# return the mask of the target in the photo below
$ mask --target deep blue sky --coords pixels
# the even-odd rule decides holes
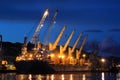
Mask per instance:
[[[16,42],[23,42],[23,38],[26,34],[29,38],[30,39],[33,33],[33,29],[37,26],[41,18],[43,13],[46,8],[49,8],[49,16],[43,27],[40,32],[40,38],[41,42],[44,42],[46,32],[47,28],[50,19],[54,14],[54,12],[57,8],[59,11],[56,21],[56,24],[53,26],[50,38],[49,39],[50,42],[54,42],[58,34],[64,25],[67,25],[67,29],[66,29],[64,34],[59,44],[64,44],[68,36],[74,28],[76,31],[72,40],[70,43],[70,46],[74,45],[73,44],[80,32],[84,32],[83,35],[88,34],[88,38],[87,42],[90,47],[90,43],[95,41],[99,43],[100,49],[103,52],[111,54],[120,54],[120,0],[6,0],[2,1],[2,0],[0,2],[0,34],[4,35],[3,36],[3,40],[5,41]],[[79,44],[80,46],[80,41]]]

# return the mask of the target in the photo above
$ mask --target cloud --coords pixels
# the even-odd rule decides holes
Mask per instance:
[[[94,30],[86,30],[83,32],[104,32],[102,30],[98,30],[92,29]]]
[[[111,30],[107,30],[110,32],[120,32],[120,29],[109,29]]]

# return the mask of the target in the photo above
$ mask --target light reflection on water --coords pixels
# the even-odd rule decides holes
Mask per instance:
[[[120,72],[116,75],[117,79],[118,80],[120,80]]]
[[[102,79],[103,80],[105,80],[105,73],[103,71],[101,75]]]
[[[65,74],[49,74],[43,75],[39,74],[35,75],[31,74],[23,74],[9,73],[1,73],[0,76],[0,80],[120,80],[120,72],[116,74],[114,73],[103,73],[105,72],[99,73],[93,73],[87,72],[89,73],[85,72],[87,73],[80,72],[82,73]]]

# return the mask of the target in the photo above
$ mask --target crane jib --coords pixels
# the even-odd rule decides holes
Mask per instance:
[[[36,41],[37,37],[38,39],[40,29],[42,28],[45,20],[48,15],[49,11],[48,13],[48,9],[46,9],[42,17],[42,18],[39,23],[37,27],[36,28],[36,29],[32,37],[31,43],[32,41]]]

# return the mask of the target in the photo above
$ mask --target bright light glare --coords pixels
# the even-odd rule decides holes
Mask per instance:
[[[105,61],[104,57],[103,59],[102,57],[101,62],[103,62],[104,64]]]
[[[86,80],[86,75],[84,73],[82,76],[82,80]]]
[[[41,24],[41,27],[43,27],[43,24]]]
[[[74,75],[70,74],[70,80],[73,80],[73,76]]]
[[[48,14],[48,9],[47,9],[44,14],[44,16],[47,16]]]
[[[55,79],[54,75],[51,75],[51,80],[55,80]]]
[[[83,55],[84,59],[86,56],[84,53]]]
[[[53,57],[56,55],[52,54],[49,56]]]
[[[105,75],[103,71],[101,75],[102,75],[102,80],[105,80]]]
[[[60,55],[57,57],[61,58],[65,58],[65,56],[64,55]]]
[[[64,78],[64,74],[61,75],[62,80],[66,79]]]

